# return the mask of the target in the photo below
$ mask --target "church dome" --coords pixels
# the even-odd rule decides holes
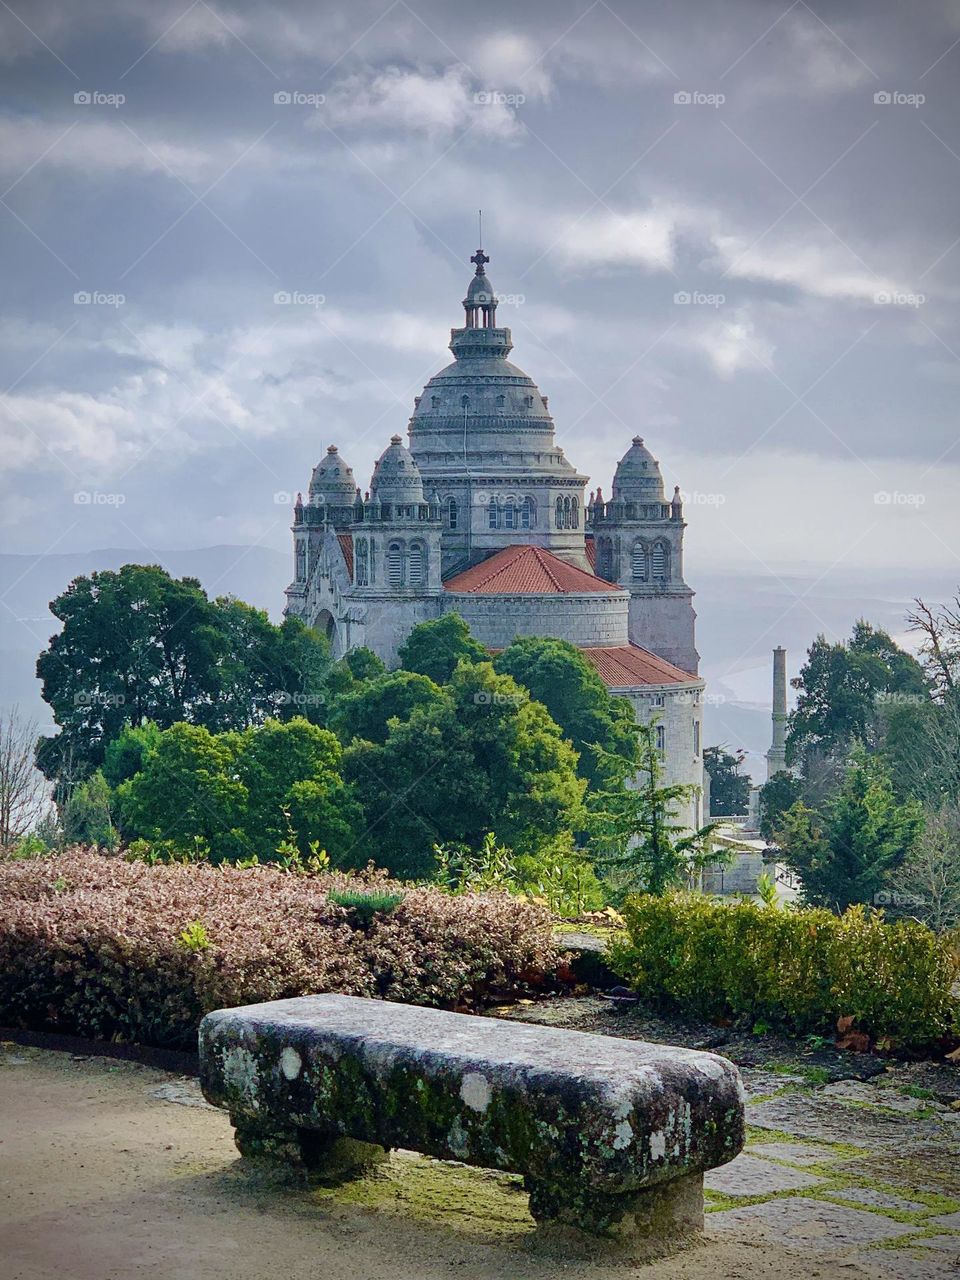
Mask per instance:
[[[491,304],[496,301],[492,285],[484,273],[475,276],[471,279],[468,289],[465,304]]]
[[[395,504],[423,504],[425,500],[423,483],[419,468],[411,453],[403,444],[400,435],[393,435],[390,444],[375,464],[370,489],[372,498],[382,503]]]
[[[309,487],[309,496],[312,503],[322,503],[332,506],[340,506],[351,505],[355,500],[357,488],[352,469],[340,455],[336,445],[330,445],[325,456],[313,471]]]
[[[617,465],[613,480],[612,493],[614,501],[665,502],[663,480],[658,461],[652,455],[640,436],[635,436],[630,448]]]

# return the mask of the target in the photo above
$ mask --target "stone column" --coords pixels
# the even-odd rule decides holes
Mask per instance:
[[[772,741],[766,756],[768,781],[776,772],[783,772],[786,768],[786,759],[785,748],[787,713],[786,690],[786,650],[782,647],[777,647],[773,652]]]

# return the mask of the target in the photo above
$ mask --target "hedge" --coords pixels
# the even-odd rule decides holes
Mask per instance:
[[[215,1008],[330,991],[453,1008],[478,1008],[541,983],[558,961],[547,910],[498,892],[452,897],[432,888],[412,888],[381,878],[292,874],[268,867],[244,869],[203,865],[147,865],[75,847],[55,856],[0,863],[0,1024],[167,1046],[194,1048],[199,1018]],[[365,889],[383,898],[388,908],[369,918],[336,903],[337,896]]]
[[[652,1005],[687,1012],[715,1021],[743,1017],[798,1034],[833,1030],[839,1018],[852,1018],[854,1028],[892,1047],[922,1047],[949,1040],[960,1032],[960,1007],[954,987],[960,973],[956,940],[937,934],[916,921],[885,922],[881,914],[853,906],[840,917],[822,909],[780,910],[748,901],[724,903],[699,895],[676,893],[659,898],[646,895],[629,898],[624,908],[628,936],[613,945],[610,966]]]

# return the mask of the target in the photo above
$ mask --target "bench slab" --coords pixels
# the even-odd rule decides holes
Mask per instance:
[[[357,1159],[379,1149],[399,1148],[524,1175],[534,1218],[567,1222],[602,1233],[627,1216],[633,1221],[674,1216],[679,1225],[696,1225],[703,1172],[735,1158],[744,1144],[743,1088],[736,1067],[716,1054],[348,996],[322,995],[216,1011],[203,1019],[200,1031],[201,1084],[207,1101],[229,1110],[242,1152],[297,1159],[320,1166],[350,1138]]]

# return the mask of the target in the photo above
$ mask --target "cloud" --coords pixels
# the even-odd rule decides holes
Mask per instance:
[[[674,209],[651,207],[647,210],[622,213],[610,210],[595,211],[564,225],[555,218],[545,226],[546,235],[555,242],[555,248],[569,265],[586,269],[606,268],[619,265],[639,267],[649,270],[672,270],[675,259],[675,239],[678,227],[678,217]]]
[[[685,335],[685,341],[704,354],[717,374],[724,379],[729,379],[745,368],[761,369],[770,367],[773,363],[774,345],[758,333],[754,319],[742,308],[732,315],[722,314],[718,311],[712,311],[697,320],[693,333]]]
[[[483,136],[509,139],[518,136],[521,130],[510,94],[499,88],[475,87],[466,68],[452,65],[439,73],[390,67],[383,70],[352,75],[338,82],[327,95],[325,104],[311,123],[320,128],[326,123],[351,129],[376,130],[421,134],[437,139],[468,128]]]
[[[815,241],[811,237],[753,241],[744,234],[715,233],[713,237],[717,263],[727,276],[793,286],[805,292],[822,297],[872,302],[878,291],[895,291],[905,287],[889,276],[875,272],[849,248],[837,241]]]

